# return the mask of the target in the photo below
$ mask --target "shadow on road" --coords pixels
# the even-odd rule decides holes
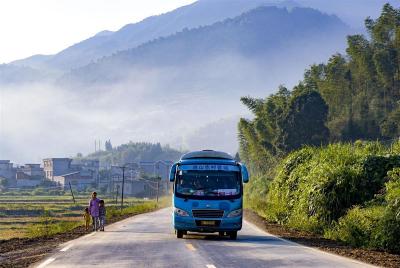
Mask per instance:
[[[292,244],[272,236],[268,236],[246,235],[238,235],[237,240],[230,240],[230,239],[227,235],[222,237],[218,235],[214,234],[206,234],[188,233],[188,235],[184,236],[184,239],[191,240],[197,240],[216,241],[220,241],[236,243],[242,243],[263,244],[278,245],[293,246],[297,246],[294,244]]]

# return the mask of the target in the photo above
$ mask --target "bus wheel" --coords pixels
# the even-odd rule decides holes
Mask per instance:
[[[221,237],[225,235],[225,232],[219,232],[219,236]]]
[[[181,230],[177,230],[176,232],[177,238],[183,238],[184,231]]]
[[[237,231],[233,231],[229,233],[230,239],[232,240],[236,240],[237,238]]]

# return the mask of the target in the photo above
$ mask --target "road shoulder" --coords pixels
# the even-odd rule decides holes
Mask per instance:
[[[400,255],[377,251],[350,247],[339,242],[327,239],[305,232],[301,232],[289,229],[281,225],[277,224],[269,223],[263,218],[251,210],[245,209],[245,219],[262,230],[283,239],[326,252],[360,261],[366,263],[383,267],[400,267]]]

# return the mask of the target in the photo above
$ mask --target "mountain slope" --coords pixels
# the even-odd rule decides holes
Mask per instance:
[[[310,8],[295,8],[290,11],[284,8],[270,7],[260,7],[233,19],[229,19],[212,25],[190,30],[186,30],[166,38],[160,38],[142,45],[137,48],[121,52],[79,69],[73,71],[62,79],[62,84],[71,83],[75,86],[80,84],[85,86],[118,83],[139,74],[147,69],[177,68],[180,73],[186,73],[182,78],[197,72],[204,73],[204,68],[207,64],[215,65],[218,59],[241,58],[267,70],[273,68],[277,71],[281,66],[288,70],[287,61],[300,60],[290,64],[292,66],[299,64],[304,67],[320,60],[320,56],[337,49],[343,42],[344,37],[349,30],[337,17],[324,14]],[[239,66],[226,66],[232,69],[232,73],[239,75],[243,69]],[[226,77],[225,83],[231,79]]]
[[[193,28],[211,24],[229,18],[235,17],[247,11],[262,5],[291,6],[292,2],[286,1],[262,0],[201,0],[192,4],[158,16],[152,16],[138,23],[126,25],[116,32],[104,31],[88,39],[74,45],[47,59],[41,59],[40,63],[43,67],[60,70],[67,70],[85,65],[102,57],[111,55],[115,52],[130,49],[156,38],[170,35],[180,31],[186,28]],[[13,64],[31,66],[32,62],[29,58],[25,60],[13,62]]]

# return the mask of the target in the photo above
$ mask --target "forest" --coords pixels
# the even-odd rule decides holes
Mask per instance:
[[[77,159],[81,158],[92,159],[100,159],[100,166],[123,165],[129,163],[137,163],[141,161],[156,161],[160,160],[169,161],[177,161],[183,153],[183,152],[171,148],[167,145],[163,146],[159,143],[135,142],[131,142],[115,147],[112,146],[111,141],[105,141],[105,150],[101,150],[97,152],[89,154],[85,158],[81,155],[78,156]]]
[[[313,65],[305,72],[303,80],[291,90],[281,85],[276,93],[263,100],[245,96],[241,100],[254,115],[252,120],[242,118],[238,125],[241,160],[249,166],[253,175],[253,180],[247,188],[247,205],[271,222],[276,222],[292,228],[316,233],[330,239],[341,240],[354,246],[400,252],[400,178],[399,174],[400,160],[399,140],[400,132],[400,10],[386,3],[383,7],[380,17],[375,20],[367,18],[364,23],[369,36],[357,35],[348,36],[346,55],[335,54],[325,63]]]

